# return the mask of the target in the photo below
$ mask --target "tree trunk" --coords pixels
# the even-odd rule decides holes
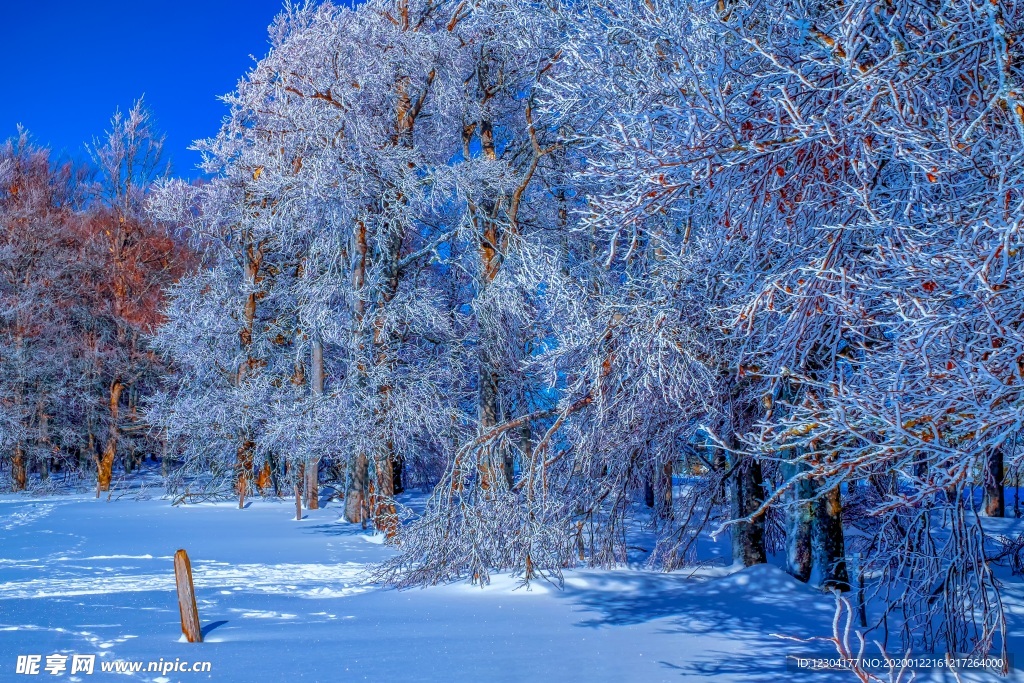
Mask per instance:
[[[354,294],[352,308],[353,333],[359,340],[356,368],[358,390],[368,396],[376,393],[379,402],[369,415],[360,415],[375,434],[387,435],[389,428],[389,379],[372,384],[366,363],[371,362],[375,365],[375,377],[391,377],[396,360],[391,348],[394,332],[387,331],[385,305],[397,294],[401,274],[400,257],[404,234],[403,225],[387,225],[372,241],[368,239],[366,223],[358,222],[353,233],[351,283]],[[378,512],[378,506],[389,507],[393,490],[392,445],[385,436],[384,442],[362,446],[348,464],[344,519],[365,525],[370,515]],[[405,75],[398,75],[395,81],[395,128],[393,143],[407,149],[413,149],[415,121],[426,93],[414,100],[410,90],[412,79]],[[373,245],[371,261],[383,276],[377,289],[366,287],[368,251]],[[378,318],[370,325],[365,324],[369,306],[373,306]],[[403,206],[407,201],[403,192],[398,192],[394,201]],[[369,470],[371,456],[374,464],[374,487],[372,491]]]
[[[500,247],[503,238],[496,220],[496,202],[489,196],[482,199],[480,209],[474,212],[473,218],[478,234],[478,251],[480,259],[480,274],[478,298],[482,299],[501,268],[503,257]],[[489,353],[485,314],[477,320],[480,326],[478,356],[479,369],[478,374],[478,404],[479,434],[486,433],[498,424],[499,410],[499,374]],[[479,469],[481,488],[486,491],[492,488],[498,476],[502,476],[507,482],[511,480],[511,473],[506,471],[506,463],[503,455],[496,452],[494,446],[489,444],[482,451]],[[497,157],[492,122],[485,118],[479,121],[479,136],[482,152],[488,160],[494,161]],[[479,83],[484,103],[489,99],[488,63],[485,55],[479,63],[478,72]],[[472,127],[463,132],[471,131]]]
[[[984,465],[984,514],[989,517],[1004,517],[1005,513],[1004,478],[1004,463],[1003,450],[1000,446],[989,450]]]
[[[318,335],[314,335],[311,346],[311,388],[315,401],[323,397],[325,376],[324,367],[323,342]],[[311,510],[319,509],[318,492],[319,457],[310,460],[306,465],[305,480],[306,507]]]
[[[40,461],[40,471],[41,479],[45,481],[49,478],[51,457],[50,454],[50,444],[48,424],[48,416],[45,411],[45,400],[41,388],[37,389],[40,396],[37,406],[38,434],[38,441],[44,452],[46,453]]]
[[[352,237],[353,242],[352,247],[354,256],[351,277],[351,285],[355,294],[352,306],[353,334],[359,341],[356,367],[358,391],[363,392],[369,391],[368,374],[364,357],[372,340],[364,328],[367,300],[366,294],[364,290],[368,249],[368,238],[366,224],[359,221]],[[346,484],[344,517],[348,522],[365,524],[367,514],[366,509],[366,501],[368,478],[368,460],[365,452],[360,452],[348,461],[346,468]]]
[[[248,495],[253,465],[253,456],[255,448],[255,443],[247,439],[239,445],[236,458],[236,469],[235,478],[236,492],[238,496],[238,508],[243,510],[247,495]]]
[[[733,561],[746,567],[767,562],[765,545],[765,514],[754,515],[765,500],[761,462],[757,458],[743,452],[741,437],[745,430],[756,421],[759,408],[755,403],[737,402],[733,399],[728,406],[728,420],[725,425],[727,450],[717,448],[716,461],[717,467],[726,464],[731,472],[726,481],[733,522],[730,526]],[[733,390],[739,392],[738,384]]]
[[[390,381],[386,380],[377,386],[378,403],[373,412],[373,420],[376,432],[383,437],[383,442],[375,444],[372,451],[373,463],[372,479],[366,476],[364,504],[367,510],[364,514],[372,516],[374,527],[385,534],[388,540],[397,534],[397,517],[394,502],[394,443],[390,437],[391,395],[392,387]],[[379,377],[392,377],[396,366],[395,339],[394,332],[385,332],[383,305],[391,301],[397,293],[399,285],[399,258],[402,242],[401,233],[393,230],[382,251],[381,258],[389,277],[377,303],[379,307],[372,337],[374,363]],[[412,122],[410,115],[399,118],[407,121],[408,131],[411,136]],[[411,145],[411,137],[407,140]]]
[[[373,476],[367,478],[364,488],[367,494],[368,514],[372,518],[375,529],[384,533],[389,540],[397,534],[397,517],[394,502],[394,443],[389,437],[376,448],[373,457]],[[388,434],[388,417],[390,409],[390,386],[386,384],[378,388],[379,404],[375,410],[373,418],[379,434]],[[375,362],[380,366],[393,370],[387,342],[375,334],[374,343],[378,351]]]
[[[647,508],[653,508],[655,504],[655,490],[650,476],[645,476],[643,481],[644,499],[644,503]]]
[[[532,432],[532,428],[531,421],[527,420],[520,426],[520,450],[522,454],[521,468],[525,467],[525,463],[530,461],[533,449]],[[514,484],[514,460],[510,459],[508,466],[508,470],[510,485]],[[524,406],[523,412],[527,412],[528,408]]]
[[[806,583],[811,579],[813,569],[812,536],[815,506],[812,501],[813,493],[813,484],[809,478],[802,478],[791,486],[787,494],[787,504],[785,510],[787,572],[799,580]],[[786,463],[783,466],[783,475],[788,482],[805,470],[807,465]]]
[[[27,469],[23,449],[20,442],[15,445],[12,466],[12,483],[14,492],[26,490],[27,484]]]
[[[102,455],[97,462],[97,476],[98,480],[97,497],[104,491],[108,491],[111,485],[113,464],[115,459],[119,433],[118,428],[118,417],[120,396],[125,386],[116,378],[110,386],[109,400],[110,422],[107,441]]]
[[[323,396],[325,378],[324,363],[323,344],[319,337],[314,337],[311,346],[311,388],[315,397],[319,397]]]
[[[661,481],[662,492],[661,501],[661,508],[659,512],[659,516],[664,519],[674,519],[673,498],[673,462],[670,461],[664,464]]]
[[[375,463],[376,474],[375,479],[377,486],[375,490],[371,485],[371,492],[374,524],[376,529],[384,534],[386,539],[390,540],[397,535],[397,513],[394,501],[393,447],[392,442],[387,442],[385,451],[379,457]]]
[[[396,494],[403,493],[404,491],[403,471],[404,467],[404,457],[395,455],[392,465],[392,482],[393,492]]]
[[[505,447],[503,450],[503,455],[502,470],[504,474],[506,486],[511,490],[514,485],[514,454],[511,448]]]
[[[297,478],[293,486],[294,492],[296,521],[300,521],[302,518],[302,498],[300,486]]]
[[[733,512],[735,520],[745,518],[753,514],[764,501],[763,476],[760,462],[755,458],[744,456],[733,474],[734,482],[732,487],[733,499]],[[733,558],[735,562],[741,562],[745,567],[767,562],[764,540],[764,514],[750,521],[738,522],[732,526]]]
[[[160,444],[161,442],[161,448],[160,461],[161,467],[161,476],[166,478],[168,475],[168,443],[166,430],[161,435]]]
[[[257,490],[262,494],[266,493],[267,489],[272,485],[272,473],[269,459],[264,461],[264,463],[257,476],[256,483]]]
[[[306,462],[304,476],[304,485],[307,510],[313,510],[319,509],[318,495],[319,458]]]
[[[479,416],[479,433],[483,435],[498,424],[498,380],[497,373],[492,371],[486,352],[482,349],[483,341],[481,341],[481,349],[479,353],[479,384],[478,406]],[[481,488],[486,491],[492,489],[498,476],[507,477],[504,471],[505,467],[504,459],[496,451],[493,445],[489,444],[482,449],[479,471]]]
[[[819,495],[816,504],[815,544],[821,573],[823,586],[827,588],[836,588],[842,591],[850,590],[850,584],[845,555],[845,547],[842,514],[841,490],[838,485]]]
[[[348,522],[365,524],[367,517],[367,503],[366,499],[368,488],[368,459],[365,453],[359,453],[351,464],[345,499],[345,518]]]
[[[249,290],[243,310],[243,324],[239,332],[239,342],[245,357],[237,371],[236,386],[240,389],[248,374],[258,366],[258,360],[252,356],[252,348],[258,297],[256,288],[261,280],[259,273],[263,257],[263,245],[256,246],[249,241],[245,249],[245,280]],[[252,439],[252,435],[246,427],[240,430],[235,467],[235,488],[239,498],[239,509],[244,508],[245,499],[248,493],[252,472],[255,444]]]

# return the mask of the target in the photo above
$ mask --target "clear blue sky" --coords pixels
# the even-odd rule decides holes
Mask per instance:
[[[4,0],[0,5],[0,64],[4,65],[0,93],[0,140],[15,135],[17,123],[23,124],[38,143],[50,146],[55,153],[84,158],[83,144],[104,131],[115,108],[125,110],[143,93],[158,127],[167,135],[166,148],[177,175],[196,177],[199,154],[186,150],[193,140],[215,134],[228,108],[217,97],[230,91],[253,63],[250,55],[260,58],[268,51],[267,27],[283,5],[282,0],[179,0],[171,3],[158,0],[94,0],[88,1]]]

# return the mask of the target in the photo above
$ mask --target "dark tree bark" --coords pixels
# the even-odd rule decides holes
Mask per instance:
[[[741,519],[751,516],[764,501],[763,476],[761,464],[756,458],[743,455],[734,472],[732,490],[734,519]],[[764,515],[760,515],[750,521],[740,521],[732,526],[733,560],[740,562],[746,567],[767,562],[764,538]]]
[[[816,521],[814,539],[815,548],[821,572],[823,587],[836,588],[842,591],[849,591],[850,584],[845,553],[845,544],[842,517],[842,503],[840,486],[836,486],[819,495],[816,502]]]
[[[404,465],[404,459],[401,455],[396,455],[393,462],[392,477],[392,483],[394,494],[404,493],[404,487],[403,475]]]
[[[728,406],[728,420],[723,426],[726,449],[717,449],[716,462],[717,466],[726,465],[730,473],[724,481],[734,523],[730,527],[734,563],[750,566],[767,562],[765,543],[765,519],[763,514],[753,516],[765,500],[761,462],[756,457],[744,452],[742,436],[757,419],[758,405],[740,397],[741,384],[732,384],[733,397]]]
[[[1004,465],[1003,448],[992,448],[987,455],[984,465],[984,514],[989,517],[1005,517],[1004,472]]]

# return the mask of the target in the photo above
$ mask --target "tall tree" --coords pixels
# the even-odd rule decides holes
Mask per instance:
[[[125,423],[139,422],[135,397],[140,387],[152,387],[160,369],[142,340],[160,320],[159,308],[163,290],[180,272],[179,248],[160,226],[149,219],[142,208],[146,193],[156,181],[168,173],[169,168],[162,165],[163,138],[152,129],[151,117],[140,98],[126,114],[116,112],[104,137],[95,140],[89,149],[98,172],[95,191],[97,198],[87,222],[93,248],[92,256],[102,263],[102,271],[95,283],[94,311],[90,333],[95,353],[94,380],[105,387],[103,418],[106,436],[101,455],[97,459],[97,494],[109,488],[115,459]],[[120,411],[126,397],[129,401],[127,415]]]

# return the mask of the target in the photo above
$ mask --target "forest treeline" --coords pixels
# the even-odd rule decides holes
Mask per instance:
[[[655,537],[650,564],[669,570],[695,561],[698,535],[729,533],[735,561],[750,566],[778,556],[797,579],[843,590],[858,576],[884,608],[869,614],[869,627],[902,634],[904,646],[955,652],[1006,648],[997,572],[1021,567],[1021,541],[986,531],[980,517],[1004,515],[1004,482],[1017,480],[1024,360],[1021,235],[1024,111],[1022,3],[1006,0],[947,3],[628,0],[541,1],[371,0],[352,8],[326,3],[286,7],[270,28],[272,48],[225,99],[231,110],[218,136],[198,143],[209,179],[201,184],[153,177],[124,189],[123,172],[101,169],[110,191],[83,203],[74,174],[15,141],[0,160],[3,279],[3,456],[18,489],[27,471],[71,460],[98,470],[102,490],[116,454],[158,452],[173,463],[182,499],[286,493],[316,506],[318,485],[332,485],[350,522],[376,526],[401,551],[380,576],[399,586],[510,572],[528,579],[580,565],[606,566],[625,561],[631,524],[647,524]],[[403,486],[432,491],[424,510],[409,511],[394,499]]]
[[[162,138],[150,128],[149,115],[140,102],[126,114],[116,113],[106,134],[88,146],[89,162],[59,160],[47,149],[35,145],[24,129],[0,146],[0,386],[0,446],[7,484],[15,491],[26,489],[32,479],[45,487],[58,472],[62,483],[88,472],[98,479],[97,490],[108,490],[117,464],[127,474],[140,465],[144,455],[161,452],[160,440],[140,418],[144,400],[157,389],[168,368],[145,341],[160,320],[165,289],[178,279],[194,260],[184,240],[168,226],[156,224],[143,210],[144,195],[165,169],[161,167]]]

